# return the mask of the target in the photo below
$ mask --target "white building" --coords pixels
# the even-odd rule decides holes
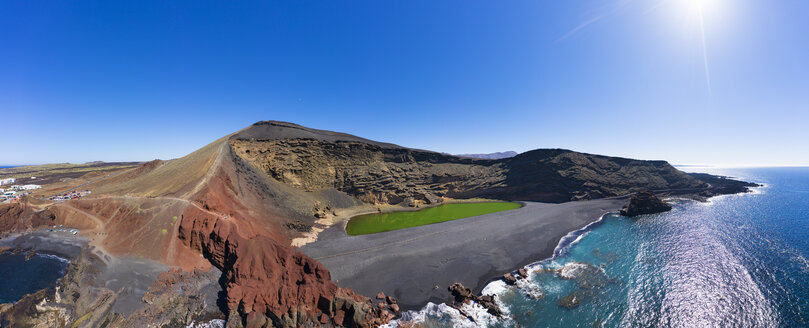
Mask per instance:
[[[42,187],[39,185],[29,184],[27,185],[17,185],[11,186],[10,190],[18,190],[16,191],[23,190],[30,190],[39,189]]]
[[[31,184],[27,184],[29,185],[23,185],[23,190],[31,190],[40,189],[41,187],[41,185]]]
[[[8,178],[6,179],[0,179],[0,185],[11,184],[15,183],[16,179],[14,178]]]

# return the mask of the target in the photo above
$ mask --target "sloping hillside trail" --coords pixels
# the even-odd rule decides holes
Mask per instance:
[[[64,207],[81,214],[90,219],[95,224],[95,228],[83,231],[81,231],[81,234],[88,237],[89,243],[93,248],[93,252],[104,264],[108,264],[112,257],[102,244],[99,237],[103,235],[106,231],[106,222],[94,214],[88,212],[78,208],[67,202],[56,205]]]
[[[75,206],[70,202],[64,202],[53,205],[57,207],[62,207],[79,214],[88,219],[89,218],[95,228],[80,230],[80,235],[87,237],[89,243],[93,248],[93,253],[101,259],[105,264],[109,264],[109,262],[113,256],[104,246],[105,240],[107,233],[107,224],[113,217],[104,218]],[[109,196],[95,197],[87,200],[98,201],[118,200],[130,202],[140,202],[150,200],[164,201],[181,203],[187,206],[191,206],[202,212],[210,215],[219,219],[227,220],[231,217],[228,214],[216,212],[205,208],[196,202],[187,199],[176,197],[163,196],[159,197],[119,196],[107,195]],[[176,255],[176,249],[179,238],[178,233],[179,225],[174,224],[171,230],[171,242],[169,244],[166,259],[168,263],[173,263]],[[145,228],[145,225],[132,233],[136,233]]]

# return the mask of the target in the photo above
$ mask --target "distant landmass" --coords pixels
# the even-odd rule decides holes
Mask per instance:
[[[485,159],[497,159],[510,158],[518,155],[518,153],[514,151],[506,151],[502,152],[498,152],[481,154],[458,154],[454,156],[465,157]]]

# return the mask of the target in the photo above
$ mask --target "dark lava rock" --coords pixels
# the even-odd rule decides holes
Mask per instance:
[[[557,302],[558,305],[565,308],[572,309],[578,307],[581,303],[581,299],[575,292],[564,297]]]
[[[511,274],[512,273],[508,273],[503,276],[504,281],[509,285],[513,285],[516,284],[517,280],[518,279]]]
[[[462,284],[457,282],[448,287],[448,289],[454,298],[456,302],[460,303],[464,303],[468,300],[472,300],[474,296],[469,288],[466,287]]]
[[[474,295],[471,290],[460,283],[455,282],[448,288],[457,303],[463,304],[470,301],[478,304],[487,310],[487,312],[494,316],[501,317],[503,314],[499,307],[496,303],[494,297],[487,295],[481,296],[479,297]],[[458,307],[456,307],[459,311],[464,312]],[[469,317],[468,314],[463,314]]]
[[[664,212],[671,210],[671,206],[657,197],[654,193],[648,190],[643,190],[632,195],[628,204],[621,210],[620,214],[624,216],[635,217],[633,216],[648,214],[652,214]]]
[[[519,276],[523,278],[527,278],[528,276],[527,270],[523,268],[520,268],[518,271]]]

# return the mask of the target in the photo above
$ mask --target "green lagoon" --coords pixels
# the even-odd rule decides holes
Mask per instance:
[[[405,211],[386,213],[375,213],[356,216],[349,221],[346,227],[346,232],[350,235],[362,235],[394,230],[430,224],[514,209],[520,208],[522,204],[511,202],[477,202],[475,203],[458,203],[446,204],[415,211]]]

